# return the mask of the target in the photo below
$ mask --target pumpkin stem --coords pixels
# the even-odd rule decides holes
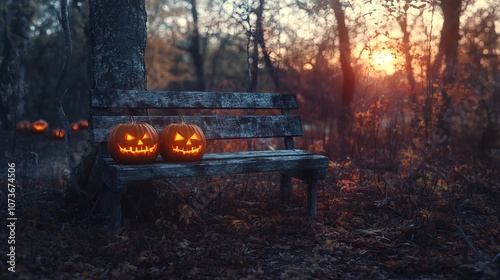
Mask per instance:
[[[136,122],[133,115],[129,115],[131,123],[133,124],[137,123]]]
[[[184,116],[179,116],[181,120],[181,124],[185,124]]]

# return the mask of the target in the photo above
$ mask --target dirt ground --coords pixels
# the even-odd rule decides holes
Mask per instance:
[[[96,196],[88,201],[69,200],[66,194],[67,164],[63,141],[52,140],[46,135],[19,135],[2,133],[2,167],[0,171],[2,186],[7,185],[8,163],[15,163],[16,182],[15,215],[15,272],[9,271],[9,256],[2,250],[0,269],[0,279],[499,279],[500,227],[500,174],[497,168],[479,163],[462,162],[442,163],[430,162],[415,172],[414,177],[405,181],[396,172],[363,167],[351,162],[332,162],[328,172],[328,178],[318,186],[318,219],[311,219],[305,214],[306,186],[294,180],[293,198],[287,204],[279,199],[279,175],[274,173],[156,181],[146,186],[132,186],[123,198],[124,226],[116,231],[108,231],[107,220],[97,215]],[[78,159],[85,147],[86,132],[76,132],[72,142]],[[7,189],[3,187],[0,194],[1,218],[8,222]],[[6,248],[12,232],[4,226],[1,232],[2,248]]]

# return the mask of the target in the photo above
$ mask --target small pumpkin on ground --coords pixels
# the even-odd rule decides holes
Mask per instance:
[[[79,123],[75,122],[73,123],[72,124],[71,122],[70,127],[72,131],[76,131],[79,130],[80,126],[79,128]]]
[[[122,124],[117,124],[111,131],[108,137],[108,153],[117,163],[124,164],[138,164],[154,162],[159,153],[158,143],[159,137],[157,131],[150,125],[146,123],[124,123]]]
[[[84,129],[88,128],[89,124],[87,120],[80,120],[79,122],[78,120],[79,129]]]
[[[65,135],[65,130],[62,128],[57,128],[52,131],[52,137],[55,139],[64,139]]]
[[[45,120],[41,119],[38,120],[33,122],[31,126],[32,132],[36,134],[40,134],[45,133],[48,129],[48,124]]]
[[[160,154],[165,161],[180,162],[197,161],[202,159],[205,150],[206,142],[205,136],[201,128],[194,124],[179,123],[181,124],[170,124],[163,129],[160,133]]]
[[[31,122],[27,120],[20,120],[16,125],[16,131],[19,133],[27,133],[31,131]]]

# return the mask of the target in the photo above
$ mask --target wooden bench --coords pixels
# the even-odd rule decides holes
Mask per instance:
[[[305,182],[308,188],[307,210],[310,216],[315,217],[317,204],[317,181],[325,178],[325,173],[329,160],[326,156],[312,154],[306,151],[294,149],[293,137],[303,135],[300,118],[290,114],[290,109],[298,108],[296,96],[292,94],[228,92],[189,92],[118,90],[102,91],[96,90],[91,92],[91,127],[93,141],[102,145],[98,162],[106,188],[105,202],[111,221],[111,228],[118,228],[121,223],[121,194],[126,191],[127,182],[165,178],[204,176],[230,174],[280,171],[280,188],[282,200],[291,197],[291,178],[298,178]],[[107,154],[106,144],[108,133],[116,124],[130,122],[130,115],[116,115],[117,109],[133,109],[196,109],[201,115],[186,115],[182,117],[186,123],[193,123],[201,127],[207,139],[207,146],[210,146],[210,140],[225,139],[274,138],[283,138],[283,150],[246,151],[236,152],[212,153],[205,154],[202,160],[197,162],[177,163],[165,162],[160,156],[153,164],[127,165],[116,164]],[[180,122],[180,116],[141,116],[134,116],[135,122],[148,122],[159,132],[168,124]],[[261,114],[242,114],[251,111]],[[269,111],[275,111],[272,115]]]

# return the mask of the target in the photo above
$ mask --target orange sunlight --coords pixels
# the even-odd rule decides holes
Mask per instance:
[[[392,53],[389,50],[385,49],[386,50],[382,50],[374,52],[371,57],[371,62],[373,69],[380,72],[384,72],[388,75],[390,75],[394,73],[396,69],[395,68],[394,62],[395,58],[394,58]]]

